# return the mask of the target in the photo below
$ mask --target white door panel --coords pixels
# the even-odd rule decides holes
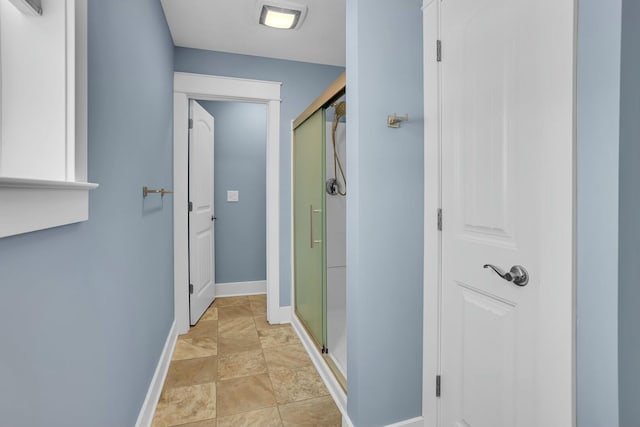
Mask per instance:
[[[572,329],[571,320],[572,304],[571,262],[573,85],[573,2],[544,0],[448,0],[440,3],[442,48],[441,83],[442,208],[443,212],[442,252],[441,373],[442,378],[441,425],[463,427],[570,427],[572,416]],[[522,265],[529,271],[530,281],[524,288],[502,278],[483,265],[492,264],[507,271],[514,265]],[[551,209],[561,221],[546,221]],[[551,245],[553,234],[562,245]],[[554,379],[549,371],[562,372]]]
[[[189,234],[190,282],[193,287],[193,291],[190,295],[190,322],[194,325],[214,299],[215,293],[214,226],[213,222],[214,212],[214,118],[195,101],[190,101],[190,117],[192,121],[192,127],[189,133],[189,199],[192,205],[192,210],[189,215]]]

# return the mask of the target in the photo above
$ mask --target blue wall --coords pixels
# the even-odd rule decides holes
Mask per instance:
[[[90,196],[90,221],[0,240],[0,424],[15,427],[50,426],[134,426],[173,319],[173,286],[172,203],[167,197],[163,206],[158,196],[143,202],[140,191],[143,185],[172,187],[172,93],[173,47],[160,3],[155,0],[89,0],[89,180],[101,184]]]
[[[347,153],[350,189],[347,198],[347,309],[349,416],[356,426],[379,426],[420,416],[422,412],[422,392],[423,210],[423,124],[422,17],[420,0],[405,0],[391,4],[386,0],[347,0],[347,102],[348,106]],[[410,120],[397,129],[387,128],[386,117],[394,112],[409,115]]]
[[[577,153],[577,350],[577,418],[579,427],[613,427],[618,425],[618,341],[617,337],[618,283],[618,165],[619,133],[621,0],[580,0],[578,20]]]
[[[622,46],[620,156],[620,224],[619,297],[619,319],[620,427],[636,427],[640,419],[640,312],[638,308],[640,302],[640,167],[640,87],[638,80],[640,70],[640,2],[633,0],[622,0]]]
[[[280,306],[290,306],[291,276],[291,250],[290,246],[291,236],[291,218],[290,214],[291,184],[290,174],[291,166],[291,122],[306,108],[343,72],[344,68],[331,66],[242,55],[183,48],[175,48],[175,71],[282,82],[281,96],[280,155],[280,230],[281,236],[280,259]]]
[[[200,101],[201,105],[214,116],[215,142],[214,190],[215,198],[215,237],[216,283],[224,283],[266,280],[266,154],[267,112],[266,105],[245,103]],[[239,190],[239,202],[226,202],[227,190]]]

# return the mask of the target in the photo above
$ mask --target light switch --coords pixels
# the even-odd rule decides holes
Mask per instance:
[[[227,202],[238,202],[239,200],[239,191],[233,190],[235,191],[227,191]]]

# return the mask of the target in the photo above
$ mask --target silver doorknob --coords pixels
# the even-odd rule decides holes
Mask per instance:
[[[519,265],[512,266],[509,272],[503,272],[500,268],[495,266],[491,264],[485,264],[483,268],[490,268],[502,278],[507,281],[512,282],[516,285],[523,287],[527,285],[529,281],[529,275],[526,269]]]

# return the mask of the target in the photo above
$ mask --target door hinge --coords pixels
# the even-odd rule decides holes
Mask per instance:
[[[438,375],[436,377],[436,397],[440,397],[441,395],[441,377],[442,376]]]
[[[193,202],[188,202],[188,211],[191,212],[193,211]]]
[[[194,286],[193,284],[189,284],[189,293],[192,294],[194,293]]]
[[[442,210],[440,207],[437,212],[437,229],[440,231],[442,231]]]
[[[193,128],[193,119],[191,118],[189,118],[188,124],[188,128],[191,129]]]
[[[437,40],[436,43],[436,50],[437,62],[441,62],[442,60],[442,44],[441,40]]]

